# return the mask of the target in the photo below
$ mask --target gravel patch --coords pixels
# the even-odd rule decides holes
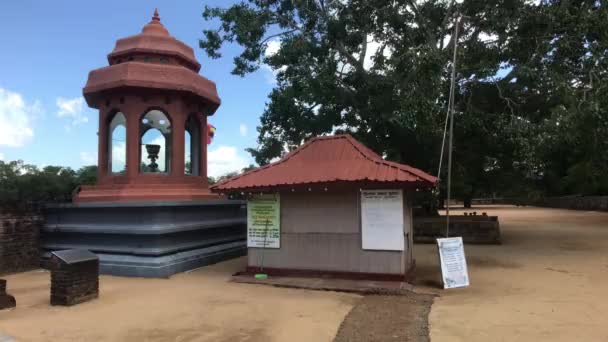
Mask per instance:
[[[394,296],[378,295],[369,295],[361,299],[345,318],[340,327],[334,342],[383,341],[429,342],[428,316],[434,299],[432,295],[409,292],[407,294]]]

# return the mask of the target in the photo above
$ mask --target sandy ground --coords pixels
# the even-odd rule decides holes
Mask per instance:
[[[466,245],[465,249],[472,284],[469,288],[442,291],[440,297],[436,298],[429,317],[431,338],[433,342],[454,341],[608,341],[608,213],[533,208],[497,207],[487,207],[480,210],[499,216],[503,239],[503,246],[482,246]],[[437,253],[434,245],[416,245],[419,282],[429,284],[437,281]]]
[[[242,258],[165,279],[139,279],[102,276],[101,281],[101,297],[97,300],[69,308],[49,306],[49,274],[40,270],[8,276],[9,292],[17,298],[18,309],[0,312],[0,341],[3,333],[16,337],[18,341],[326,341],[332,340],[345,316],[362,297],[356,295],[281,288],[228,282],[230,275],[244,267],[246,261]],[[500,246],[481,246],[469,245],[465,246],[472,285],[468,288],[440,291],[441,296],[436,298],[429,317],[431,341],[608,341],[608,217],[608,213],[588,212],[535,208],[488,207],[476,210],[499,215],[504,243]],[[440,278],[435,245],[415,245],[418,268],[419,291],[434,291],[428,285],[438,284]],[[404,310],[393,310],[395,315],[404,314]]]
[[[0,332],[15,337],[17,341],[332,341],[344,317],[361,297],[357,295],[339,293],[277,288],[258,285],[228,283],[231,274],[244,268],[246,259],[240,258],[187,273],[177,275],[169,279],[141,279],[101,276],[100,299],[72,307],[50,307],[49,302],[49,273],[40,271],[34,271],[8,276],[8,292],[17,298],[17,309],[0,312]]]

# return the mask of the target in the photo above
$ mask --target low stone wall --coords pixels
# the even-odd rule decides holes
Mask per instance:
[[[20,215],[0,214],[0,274],[20,272],[37,268],[40,263],[39,238],[42,222],[40,216],[30,215],[24,216]]]
[[[497,216],[490,216],[480,215],[478,216],[450,216],[450,237],[461,236],[465,243],[478,244],[501,244],[500,235],[499,222]],[[415,243],[435,243],[437,238],[445,237],[446,229],[446,216],[440,216],[438,217],[414,217],[413,221],[414,229],[414,233],[413,238]]]
[[[565,196],[563,197],[550,197],[542,198],[538,200],[530,202],[529,205],[544,207],[558,208],[593,211],[608,211],[608,196]]]
[[[594,211],[608,211],[608,196],[593,196],[571,195],[573,196],[551,197],[547,197],[536,199],[531,199],[523,197],[485,198],[472,199],[472,205],[505,204],[524,206],[534,206],[554,208]]]

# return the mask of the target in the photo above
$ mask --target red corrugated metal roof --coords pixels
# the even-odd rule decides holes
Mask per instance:
[[[262,189],[319,183],[350,182],[403,183],[400,185],[431,186],[436,183],[437,178],[408,165],[387,161],[349,135],[333,135],[313,138],[278,161],[242,174],[224,181],[211,187],[211,190],[219,192]]]

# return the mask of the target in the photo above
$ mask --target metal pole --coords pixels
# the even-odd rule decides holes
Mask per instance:
[[[450,114],[450,110],[449,103],[451,103],[452,99],[452,92],[450,91],[448,106],[446,113],[446,117],[444,126],[444,130],[441,148],[440,157],[437,175],[438,181],[441,179],[441,172],[444,153],[446,136],[447,134],[448,125]]]
[[[264,256],[267,243],[268,227],[269,221],[270,220],[266,219],[264,233],[264,241],[262,251],[260,266],[260,272],[263,273],[264,261]]]
[[[449,103],[450,121],[449,146],[448,149],[448,169],[447,192],[446,217],[446,237],[449,237],[450,217],[451,184],[452,159],[453,141],[454,112],[454,97],[456,69],[458,39],[459,27],[459,15],[455,22],[454,44],[453,59],[451,76],[450,97]]]
[[[438,182],[439,181],[441,180],[441,173],[442,165],[444,154],[445,144],[448,125],[450,114],[450,105],[449,105],[452,101],[453,93],[450,89],[448,107],[446,111],[446,115],[443,135],[441,148],[440,157],[437,175]],[[451,10],[454,6],[454,0],[452,0],[450,4],[450,8]]]

